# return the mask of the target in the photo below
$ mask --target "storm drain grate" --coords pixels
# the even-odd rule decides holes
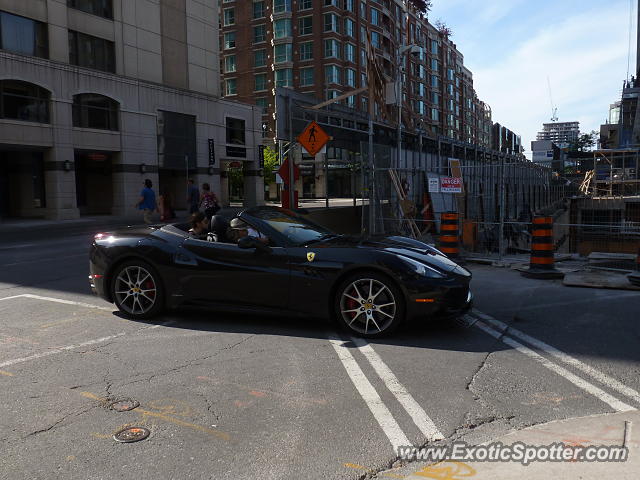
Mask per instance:
[[[119,431],[113,435],[114,440],[118,442],[125,443],[130,443],[140,441],[146,439],[150,434],[150,430],[140,427],[129,427]]]
[[[109,406],[112,409],[118,412],[125,412],[130,411],[138,407],[140,404],[138,401],[130,399],[123,399],[112,402]]]

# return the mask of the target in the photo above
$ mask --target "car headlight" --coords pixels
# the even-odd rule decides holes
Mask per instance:
[[[409,258],[405,257],[402,260],[417,274],[429,278],[445,278],[445,275],[433,268]]]

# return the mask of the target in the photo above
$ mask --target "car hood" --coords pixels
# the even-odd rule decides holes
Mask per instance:
[[[420,241],[405,237],[397,236],[377,236],[365,238],[351,237],[346,237],[342,236],[328,241],[328,246],[335,247],[345,246],[352,247],[356,246],[381,251],[400,256],[407,257],[424,264],[432,266],[443,272],[451,272],[464,277],[471,277],[471,273],[451,260],[434,247]]]

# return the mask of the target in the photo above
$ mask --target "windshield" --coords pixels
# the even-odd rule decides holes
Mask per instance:
[[[264,209],[266,210],[251,211],[250,215],[263,221],[269,226],[286,237],[291,242],[296,245],[303,245],[333,234],[331,231],[314,223],[291,211],[282,209]]]

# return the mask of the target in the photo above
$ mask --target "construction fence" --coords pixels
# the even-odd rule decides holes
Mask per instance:
[[[551,216],[554,221],[553,245],[556,254],[597,258],[612,268],[627,270],[634,268],[634,260],[640,246],[640,198],[599,198],[585,197],[579,190],[579,184],[529,162],[519,162],[459,160],[459,167],[463,181],[463,191],[459,193],[443,192],[437,188],[443,178],[449,178],[453,173],[447,159],[434,157],[427,159],[424,170],[405,165],[401,168],[393,168],[393,151],[377,153],[376,164],[384,166],[375,170],[369,179],[374,191],[370,193],[374,207],[375,233],[405,235],[437,245],[443,233],[441,222],[443,212],[457,212],[460,251],[462,255],[500,259],[506,256],[530,254],[532,241],[532,219],[537,215]]]

